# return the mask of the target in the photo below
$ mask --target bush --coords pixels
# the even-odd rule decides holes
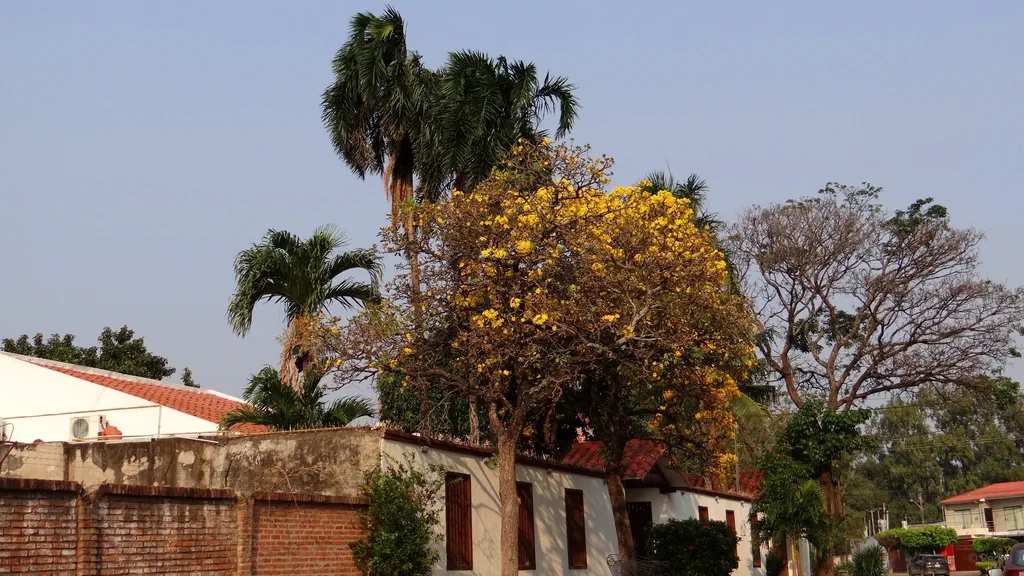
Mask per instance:
[[[1011,548],[1016,544],[1015,540],[1008,538],[983,537],[972,540],[972,548],[974,552],[980,555],[1001,555],[1008,554]]]
[[[440,524],[440,515],[437,505],[437,496],[443,485],[443,475],[439,469],[431,469],[425,473],[415,469],[411,465],[395,463],[385,472],[379,467],[367,473],[364,491],[371,499],[371,504],[360,516],[360,523],[364,531],[364,538],[350,544],[356,564],[365,573],[393,576],[429,576],[441,555],[433,546],[438,540],[436,527]]]
[[[929,526],[921,528],[896,528],[879,533],[876,537],[877,541],[887,548],[892,549],[901,548],[909,552],[936,552],[957,542],[958,536],[955,529],[938,526]]]
[[[870,546],[862,548],[854,553],[852,559],[852,576],[884,576],[886,572],[881,546]]]
[[[764,564],[766,576],[780,576],[786,570],[786,565],[782,557],[774,551],[771,551],[766,555]]]
[[[705,522],[695,519],[670,520],[666,523],[655,525],[652,531],[653,556],[657,560],[667,564],[664,576],[728,576],[739,564],[737,553],[737,538],[733,531],[723,522]]]
[[[980,561],[976,563],[976,568],[984,575],[988,575],[989,571],[997,567],[997,563],[990,561]]]

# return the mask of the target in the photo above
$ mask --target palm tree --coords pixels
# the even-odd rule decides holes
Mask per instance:
[[[670,172],[655,171],[650,173],[639,183],[639,187],[646,192],[654,194],[660,191],[667,191],[677,198],[689,200],[694,213],[695,223],[701,229],[708,229],[717,234],[725,223],[717,217],[717,214],[706,212],[707,195],[709,188],[706,181],[695,173],[690,174],[685,181],[677,181]]]
[[[265,426],[277,430],[344,427],[361,417],[371,417],[375,415],[368,400],[356,397],[346,397],[327,404],[325,400],[326,393],[319,383],[324,373],[317,370],[308,370],[303,376],[301,390],[284,384],[277,370],[268,366],[252,376],[243,394],[247,404],[224,414],[220,426],[223,430],[237,424],[247,423]]]
[[[380,258],[374,251],[361,249],[337,252],[347,244],[344,235],[330,226],[316,228],[310,238],[303,240],[287,231],[269,230],[262,241],[239,253],[235,261],[236,290],[231,299],[227,312],[228,320],[236,334],[243,336],[250,330],[255,304],[264,300],[284,304],[288,325],[281,357],[280,377],[296,388],[300,387],[298,375],[315,359],[315,351],[302,349],[302,329],[317,315],[326,312],[329,305],[336,303],[348,309],[378,299],[378,285],[382,270]],[[369,283],[343,278],[347,273],[359,270],[367,272],[370,277]]]
[[[548,134],[539,127],[545,115],[557,112],[559,116],[554,136],[559,139],[570,131],[578,115],[579,104],[574,94],[574,86],[564,77],[551,77],[549,73],[540,79],[536,64],[508,60],[503,56],[493,58],[476,50],[450,53],[445,67],[441,70],[436,98],[432,103],[431,115],[433,144],[422,148],[427,157],[421,173],[423,195],[430,197],[441,196],[453,187],[462,191],[470,191],[485,178],[519,139],[536,140]]]
[[[350,23],[349,39],[338,51],[333,62],[335,81],[324,91],[322,99],[322,117],[337,153],[361,179],[368,173],[381,175],[384,179],[385,193],[396,216],[402,203],[413,199],[413,179],[416,168],[416,143],[424,129],[427,104],[436,73],[423,66],[420,54],[409,51],[406,45],[405,24],[400,14],[389,5],[380,17],[368,12],[357,14]]]

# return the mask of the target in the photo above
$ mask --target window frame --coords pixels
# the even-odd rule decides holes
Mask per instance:
[[[472,479],[470,475],[451,472],[446,472],[445,477],[445,530],[446,570],[473,570],[472,500]],[[454,533],[458,523],[466,528],[459,539],[460,534]]]
[[[518,569],[524,571],[537,570],[536,551],[536,524],[534,510],[533,487],[532,483],[524,482],[516,482],[517,495],[519,502],[517,541],[517,559]],[[528,538],[528,542],[524,542],[524,536]]]
[[[710,522],[709,508],[705,506],[698,506],[698,519],[702,522]]]
[[[566,525],[566,543],[568,566],[570,570],[587,569],[586,523],[586,517],[585,496],[583,490],[566,488],[565,493]],[[578,498],[578,506],[570,501],[570,497]],[[578,529],[578,536],[574,538],[573,528]],[[574,521],[573,516],[577,510],[579,519]],[[580,549],[575,549],[574,541],[579,543]]]

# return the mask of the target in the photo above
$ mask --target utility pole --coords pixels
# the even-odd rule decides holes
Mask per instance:
[[[919,508],[921,524],[923,527],[925,523],[925,516],[923,506],[923,495],[919,492],[917,501],[911,499],[910,502]]]

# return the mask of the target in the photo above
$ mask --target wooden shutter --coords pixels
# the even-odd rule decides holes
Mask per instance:
[[[446,483],[445,498],[447,570],[473,570],[472,517],[471,482],[470,476],[461,474],[447,473],[445,479]]]
[[[517,481],[516,486],[519,499],[518,544],[518,566],[520,570],[536,570],[536,555],[533,498],[532,484]]]
[[[569,569],[587,569],[587,558],[585,524],[584,496],[581,490],[566,489],[565,494],[566,523],[568,558]]]
[[[739,535],[737,531],[736,524],[735,515],[734,511],[730,510],[726,510],[726,523],[729,528],[734,534],[737,538],[736,551],[737,557],[739,554]]]
[[[753,567],[761,567],[762,563],[761,553],[761,549],[758,543],[758,519],[756,515],[751,515],[750,519],[751,535],[751,542],[753,562]]]
[[[698,509],[699,520],[703,522],[710,522],[709,512],[708,508],[703,506],[699,506]]]

